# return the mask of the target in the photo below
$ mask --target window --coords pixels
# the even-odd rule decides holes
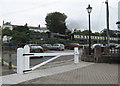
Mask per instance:
[[[5,27],[5,29],[10,29],[10,27]]]

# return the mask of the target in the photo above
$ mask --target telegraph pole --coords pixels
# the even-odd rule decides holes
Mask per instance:
[[[108,0],[106,0],[105,5],[106,3],[106,18],[107,30],[107,41],[108,47],[110,42],[109,29],[109,11]]]

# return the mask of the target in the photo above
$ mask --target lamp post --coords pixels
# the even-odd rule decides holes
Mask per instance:
[[[88,13],[89,19],[89,55],[91,55],[91,34],[90,21],[90,14],[92,10],[92,7],[90,7],[90,3],[87,8],[86,8]]]
[[[106,21],[107,27],[107,45],[109,46],[110,41],[109,28],[109,11],[108,0],[106,0],[105,5],[106,3],[106,19],[107,23]]]

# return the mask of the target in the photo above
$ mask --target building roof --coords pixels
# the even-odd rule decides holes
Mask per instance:
[[[5,23],[3,24],[5,25],[11,25],[11,22],[7,22]]]
[[[28,26],[29,29],[41,29],[38,27]]]
[[[46,27],[38,27],[28,26],[29,29],[36,30],[40,30],[44,31],[48,30],[49,31]]]

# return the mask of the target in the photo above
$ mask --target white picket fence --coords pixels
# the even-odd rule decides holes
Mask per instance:
[[[30,52],[30,47],[27,45],[25,45],[24,48],[18,48],[17,51],[17,73],[20,74],[24,74],[25,72],[34,70],[48,63],[49,62],[50,62],[60,57],[60,56],[73,55],[74,59],[74,63],[76,64],[79,63],[79,59],[81,56],[79,51],[77,47],[74,48],[74,52],[70,53],[30,53],[29,50]],[[30,67],[30,57],[40,57],[41,56],[56,56],[52,58],[37,65],[31,68]]]

